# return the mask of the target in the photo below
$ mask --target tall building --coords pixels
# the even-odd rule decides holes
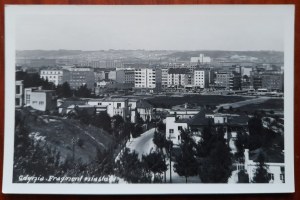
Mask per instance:
[[[116,81],[117,83],[126,84],[130,86],[134,87],[135,83],[135,70],[133,69],[120,69],[116,71]]]
[[[184,87],[189,85],[189,86],[193,85],[194,78],[192,73],[191,73],[189,69],[185,68],[172,68],[168,70],[168,87],[173,87],[177,88]]]
[[[230,87],[230,80],[232,76],[232,73],[230,72],[219,71],[218,73],[217,71],[216,78],[215,84],[219,87],[222,87],[226,89],[229,89]]]
[[[45,69],[40,71],[40,78],[45,79],[43,80],[48,80],[48,81],[53,83],[55,86],[59,85],[63,83],[63,70],[59,69]]]
[[[262,88],[265,88],[271,91],[283,91],[283,87],[284,83],[283,74],[282,72],[278,72],[274,71],[272,72],[265,72],[261,74],[261,78]]]
[[[63,82],[68,82],[71,88],[75,89],[83,85],[85,85],[89,88],[92,89],[94,86],[95,80],[94,69],[89,67],[73,67],[68,70],[64,71],[63,76]]]
[[[160,69],[148,68],[139,68],[135,69],[135,88],[153,89],[161,86],[161,71]]]
[[[209,74],[210,74],[208,70],[207,70],[198,69],[194,71],[194,86],[200,88],[207,88],[209,85]]]
[[[162,77],[161,75],[162,79],[161,77],[162,81],[161,82],[162,89],[164,89],[168,87],[168,70],[170,69],[166,68],[162,68],[161,71]]]
[[[232,90],[241,90],[242,87],[241,82],[241,78],[242,78],[240,74],[241,73],[238,73],[234,71],[231,76],[229,82],[229,89]]]

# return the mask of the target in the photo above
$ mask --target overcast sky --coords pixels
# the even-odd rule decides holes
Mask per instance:
[[[37,13],[32,12],[17,17],[16,30],[16,50],[32,50],[36,49],[51,50],[63,49],[80,50],[134,49],[159,50],[272,50],[283,51],[284,47],[284,22],[283,17],[275,13],[256,12],[241,12],[236,9],[229,11],[223,9],[219,12],[209,12],[209,9],[197,9],[198,7],[180,9],[180,7],[165,7],[161,10],[156,7],[137,7],[132,9],[132,7],[112,8],[95,7],[91,10],[76,7],[77,9],[67,9],[66,11]]]

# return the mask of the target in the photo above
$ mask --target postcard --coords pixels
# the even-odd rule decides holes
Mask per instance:
[[[213,194],[238,193],[290,193],[294,192],[294,28],[294,5],[288,5],[89,5],[5,5],[5,119],[3,193],[30,194]]]

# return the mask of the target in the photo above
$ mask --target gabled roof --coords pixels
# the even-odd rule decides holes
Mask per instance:
[[[188,124],[191,126],[206,126],[213,123],[213,119],[211,118],[206,118],[205,115],[205,111],[203,110],[201,111],[193,117],[190,120]]]

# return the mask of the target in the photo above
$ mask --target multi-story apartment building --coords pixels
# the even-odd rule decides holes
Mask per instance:
[[[209,76],[210,74],[208,70],[207,70],[198,69],[194,71],[194,86],[198,88],[207,88],[209,85],[209,78],[210,78]]]
[[[230,81],[232,74],[231,72],[223,71],[224,72],[220,71],[216,73],[216,79],[215,83],[218,87],[222,87],[226,89],[229,89],[230,87]]]
[[[267,71],[261,74],[261,80],[262,88],[265,88],[269,90],[270,91],[283,91],[283,81],[284,83],[283,73],[279,71],[280,72],[276,71],[269,72]]]
[[[58,85],[62,84],[63,82],[63,70],[59,69],[44,69],[40,71],[40,78],[45,79],[43,80],[47,80],[57,86]]]
[[[94,69],[89,67],[73,67],[68,70],[64,71],[63,76],[63,82],[68,82],[71,88],[75,89],[83,85],[85,85],[90,89],[94,87],[95,80]]]
[[[135,88],[138,89],[159,89],[161,85],[161,71],[160,69],[150,68],[138,68],[136,69],[135,70]]]
[[[161,70],[162,78],[161,85],[163,90],[164,89],[168,87],[168,70],[170,69],[166,68],[162,68]]]
[[[185,68],[170,68],[168,72],[168,87],[173,87],[177,88],[189,86],[193,85],[194,79],[193,75],[190,71],[189,69]]]
[[[117,69],[116,72],[116,81],[117,83],[126,84],[132,87],[134,87],[135,83],[135,70],[133,69]]]
[[[241,74],[234,71],[231,76],[229,84],[229,89],[232,90],[241,90],[242,88],[241,81],[242,79]]]
[[[23,80],[20,80],[15,82],[16,87],[15,98],[15,107],[19,107],[23,106],[23,102],[24,88]]]

